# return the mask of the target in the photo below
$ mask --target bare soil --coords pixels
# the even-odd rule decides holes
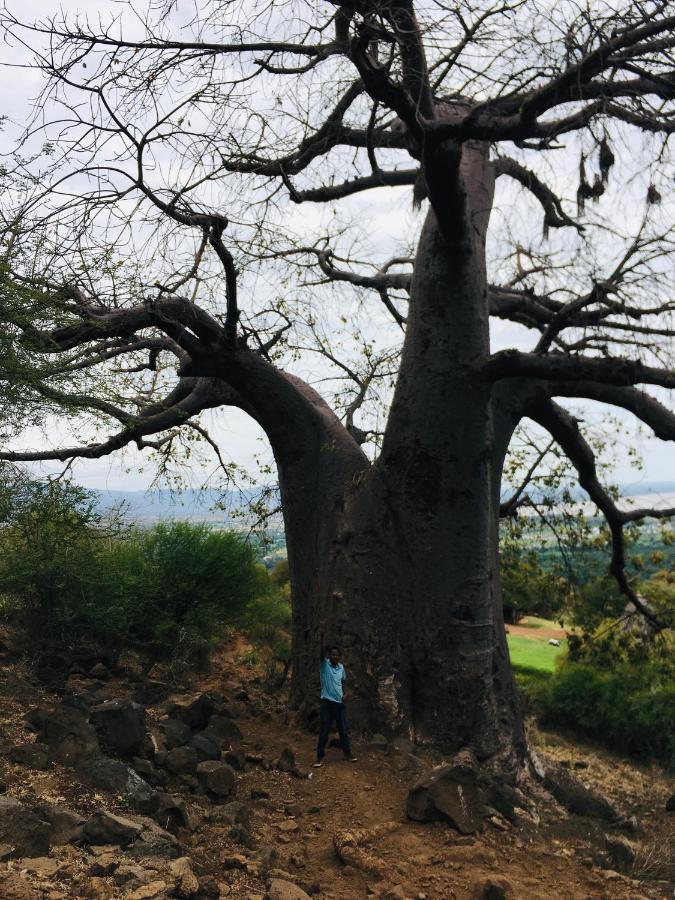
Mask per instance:
[[[203,796],[184,795],[196,827],[179,835],[198,875],[212,875],[221,884],[221,896],[263,900],[270,869],[287,873],[286,877],[318,898],[415,898],[419,900],[464,900],[483,896],[486,879],[503,878],[507,897],[569,900],[673,897],[675,882],[672,869],[674,813],[665,813],[665,802],[674,785],[660,767],[633,763],[624,758],[554,734],[531,731],[532,744],[577,769],[583,781],[602,790],[638,820],[638,832],[630,836],[639,851],[632,872],[620,873],[599,865],[608,828],[601,823],[567,815],[553,804],[542,807],[540,824],[526,822],[515,827],[498,819],[477,836],[462,836],[445,824],[422,825],[406,820],[405,807],[409,779],[394,768],[388,755],[355,744],[358,763],[344,762],[339,749],[329,750],[324,768],[313,769],[315,737],[296,727],[282,695],[267,695],[259,673],[246,665],[240,640],[219,652],[210,675],[196,680],[194,687],[230,695],[246,689],[251,703],[237,720],[253,763],[239,777],[235,797],[251,806],[250,837],[233,837],[230,827],[208,820],[212,804]],[[62,803],[84,814],[102,806],[129,815],[117,798],[82,789],[73,772],[55,766],[47,772],[33,772],[6,760],[10,745],[30,739],[23,725],[23,713],[37,702],[53,701],[13,667],[0,670],[0,756],[7,793],[31,803],[39,798]],[[128,896],[112,881],[86,876],[93,857],[88,847],[54,848],[50,854],[68,864],[56,879],[31,875],[13,862],[5,866],[5,885],[18,877],[35,892],[25,899],[114,898]],[[343,831],[357,832],[366,868],[346,865],[336,855],[333,836]],[[302,778],[266,766],[286,748],[294,750],[298,766],[312,777]],[[107,683],[111,696],[124,691],[124,684]],[[0,865],[0,899],[16,895],[3,892],[3,871]]]

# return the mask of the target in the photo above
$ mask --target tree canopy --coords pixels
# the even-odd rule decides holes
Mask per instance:
[[[87,413],[107,429],[96,442],[2,452],[10,460],[96,458],[131,444],[165,454],[186,432],[211,441],[198,415],[213,407],[236,406],[262,424],[279,465],[287,525],[304,490],[344,510],[330,485],[359,486],[368,471],[407,479],[389,495],[393,507],[432,508],[434,491],[453,504],[493,451],[492,477],[501,473],[501,420],[530,418],[541,426],[572,461],[581,484],[608,520],[613,544],[612,570],[626,596],[641,605],[624,571],[623,526],[650,515],[671,516],[674,510],[623,509],[599,481],[593,453],[574,415],[554,398],[585,398],[627,410],[664,441],[675,438],[675,418],[665,399],[673,385],[672,211],[669,136],[675,126],[674,15],[668,2],[482,2],[454,5],[406,1],[249,4],[180,2],[127,6],[114,18],[59,14],[37,23],[23,22],[15,8],[2,14],[11,42],[26,47],[44,85],[12,161],[2,173],[11,203],[4,213],[6,303],[3,339],[32,360],[22,384],[29,409]],[[449,444],[450,411],[473,461],[461,461]],[[473,501],[489,508],[489,496],[476,490]],[[502,504],[505,515],[519,504],[516,495]],[[448,466],[457,485],[444,488]],[[327,462],[327,446],[341,464]]]

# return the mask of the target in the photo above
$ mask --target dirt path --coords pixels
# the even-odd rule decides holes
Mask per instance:
[[[323,898],[363,898],[373,894],[389,898],[408,897],[423,900],[463,900],[480,895],[487,878],[506,878],[511,888],[510,897],[567,899],[672,897],[672,889],[636,881],[593,866],[594,842],[605,838],[597,824],[553,816],[538,829],[488,826],[484,834],[464,838],[444,824],[420,825],[405,819],[405,804],[410,777],[396,771],[387,755],[355,746],[360,760],[353,765],[342,760],[339,749],[329,750],[324,768],[313,771],[314,737],[296,729],[280,702],[276,711],[242,721],[247,750],[274,757],[286,746],[294,751],[298,765],[313,775],[307,780],[257,766],[242,775],[237,796],[247,801],[252,792],[266,792],[270,796],[253,802],[253,832],[258,849],[276,858],[273,865],[291,874],[306,890]],[[643,777],[629,767],[633,779],[620,781],[620,801],[642,817],[649,809],[651,831],[643,834],[650,846],[664,840],[659,834],[668,827],[664,808],[667,784],[653,774]],[[365,846],[369,854],[386,871],[387,894],[380,880],[339,861],[333,846],[334,833],[347,829],[372,829],[392,822],[392,830]],[[213,689],[245,674],[231,657],[223,656],[203,687]],[[228,854],[227,846],[218,847],[216,834],[205,832],[204,859],[214,853]],[[246,897],[260,887],[241,873],[233,896]],[[616,761],[608,764],[594,755],[593,776],[601,781],[608,770],[617,773]],[[555,755],[561,758],[579,758],[579,746],[556,745]],[[258,693],[255,686],[248,685],[252,695]]]
[[[555,759],[578,768],[584,781],[605,791],[641,824],[637,834],[638,864],[633,878],[599,867],[606,831],[596,822],[569,817],[548,808],[538,829],[524,821],[516,828],[498,818],[478,836],[462,836],[445,824],[421,825],[405,819],[405,803],[412,772],[400,770],[415,764],[417,757],[377,752],[355,744],[358,763],[343,762],[339,749],[329,750],[324,768],[313,770],[315,737],[295,727],[282,696],[266,694],[257,672],[245,663],[246,647],[239,642],[217,655],[212,673],[193,686],[222,695],[243,734],[248,764],[238,775],[234,797],[250,815],[250,827],[235,828],[222,817],[224,807],[173,779],[167,789],[186,801],[192,826],[180,832],[181,852],[190,858],[199,877],[213,876],[226,900],[264,900],[269,877],[284,877],[320,900],[405,900],[478,900],[484,898],[567,900],[640,900],[672,897],[675,881],[664,881],[675,856],[672,840],[672,814],[665,813],[665,801],[674,789],[659,768],[642,767],[553,735],[534,733],[531,739]],[[103,806],[123,816],[129,813],[118,796],[83,789],[74,771],[55,765],[47,771],[32,771],[9,761],[9,747],[27,739],[23,714],[33,706],[56,701],[11,667],[0,671],[0,770],[8,795],[32,804],[40,800],[61,803],[86,816]],[[55,878],[35,876],[16,868],[18,862],[0,863],[0,900],[120,900],[133,896],[119,879],[95,875],[97,850],[86,845],[53,848],[51,855],[61,867]],[[344,864],[335,853],[334,838],[338,832],[380,832],[359,844],[367,869]],[[298,767],[313,776],[304,779],[278,770],[272,763],[286,747],[294,752]],[[110,697],[121,695],[130,685],[112,680],[104,686]],[[142,891],[137,896],[168,900],[176,892],[149,894]],[[6,888],[10,877],[21,882],[23,893]],[[121,848],[112,848],[116,863],[126,863]],[[148,708],[150,719],[162,710]]]
[[[518,635],[535,639],[562,639],[566,637],[567,632],[563,629],[559,627],[554,627],[546,626],[536,627],[524,625],[507,625],[510,634]]]

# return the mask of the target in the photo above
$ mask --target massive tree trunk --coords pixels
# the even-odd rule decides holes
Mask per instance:
[[[499,479],[511,420],[500,422],[499,441],[494,442],[492,389],[476,372],[489,353],[488,313],[485,268],[485,235],[492,196],[492,179],[485,146],[465,147],[462,169],[468,195],[468,226],[453,240],[444,236],[430,210],[419,244],[401,369],[381,454],[374,466],[354,465],[350,453],[342,452],[342,469],[334,464],[341,455],[334,436],[326,435],[309,481],[300,485],[295,464],[286,465],[278,452],[294,603],[294,668],[292,694],[295,705],[307,712],[316,707],[319,644],[322,637],[341,645],[352,684],[350,715],[355,730],[397,733],[452,749],[470,746],[480,759],[521,759],[525,745],[505,643],[498,572]],[[328,473],[322,478],[326,455],[332,458]]]

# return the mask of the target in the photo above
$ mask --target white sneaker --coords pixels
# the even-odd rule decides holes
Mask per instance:
[[[314,769],[315,768],[320,768],[323,766],[323,762],[322,761],[318,761],[313,764]]]

